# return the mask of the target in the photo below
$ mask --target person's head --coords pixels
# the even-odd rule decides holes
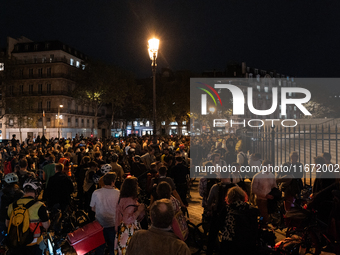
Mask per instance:
[[[165,155],[169,155],[169,148],[167,147],[166,146],[163,150],[163,151]]]
[[[160,176],[166,176],[167,172],[167,167],[163,166],[161,166],[158,171]]]
[[[134,199],[136,199],[138,195],[138,179],[135,177],[132,176],[125,179],[121,187],[120,194],[120,198],[124,198],[131,197]]]
[[[268,160],[265,160],[262,162],[262,166],[264,166],[268,168],[269,170],[269,168],[272,164],[272,162],[271,161],[267,159]]]
[[[116,163],[118,161],[119,157],[116,153],[113,153],[111,157],[112,162]]]
[[[64,168],[64,165],[61,163],[57,163],[55,166],[55,172],[62,172]]]
[[[292,163],[297,163],[299,156],[299,155],[297,151],[294,151],[290,153],[291,164]]]
[[[25,194],[25,195],[30,194],[35,194],[34,198],[35,197],[36,197],[40,194],[41,190],[41,186],[42,186],[41,182],[34,178],[27,178],[23,185],[23,190]]]
[[[183,157],[179,156],[175,157],[176,164],[177,163],[182,163],[183,161]]]
[[[170,200],[168,199],[163,199],[155,201],[151,207],[150,213],[152,225],[157,228],[168,228],[172,223],[173,218],[174,216],[174,212],[172,204]]]
[[[112,172],[110,172],[106,173],[103,177],[104,186],[105,185],[112,186],[114,186],[114,185],[116,178],[116,173]]]
[[[140,163],[141,159],[142,158],[138,155],[135,155],[133,158],[134,161],[138,163]]]
[[[148,151],[150,155],[154,155],[155,151],[155,150],[152,146],[148,146]]]
[[[50,163],[54,163],[55,161],[55,156],[52,154],[50,154],[49,157],[49,161]]]
[[[320,156],[318,156],[314,158],[314,161],[315,165],[320,165],[321,166],[325,164],[326,164],[326,162],[324,158]]]
[[[84,156],[81,161],[80,164],[81,165],[88,164],[91,160],[89,156]]]
[[[172,189],[169,183],[162,181],[157,185],[156,192],[158,196],[159,199],[164,199],[162,198],[170,199],[172,193]]]
[[[14,134],[13,133],[12,138],[16,138],[16,135]]]
[[[220,158],[220,154],[216,152],[214,152],[211,157],[211,160],[214,162],[219,162]]]
[[[239,163],[235,162],[233,162],[231,166],[234,167],[235,167],[236,171],[236,172],[240,172],[240,169],[241,165]]]
[[[256,161],[261,159],[261,154],[259,153],[254,153],[254,158]]]
[[[105,164],[101,166],[101,172],[103,175],[110,172],[112,170],[112,166],[109,164]]]
[[[331,162],[330,163],[331,159],[331,154],[329,153],[323,153],[322,157],[325,159],[326,164],[330,164]]]
[[[18,183],[19,180],[17,174],[13,173],[9,173],[5,175],[3,179],[6,185],[7,183],[8,185],[14,183],[12,184]]]
[[[96,159],[100,159],[101,157],[101,153],[99,152],[95,152],[94,157]]]
[[[28,165],[28,163],[26,159],[24,158],[19,161],[19,165],[21,169],[27,169]]]
[[[70,159],[71,158],[71,154],[68,152],[67,151],[64,155],[64,157]]]
[[[89,165],[91,169],[97,169],[98,168],[98,164],[94,161],[91,161]]]
[[[232,188],[228,190],[227,194],[226,199],[227,204],[231,204],[237,202],[246,202],[247,200],[247,195],[240,187],[236,186],[237,187],[232,187]]]

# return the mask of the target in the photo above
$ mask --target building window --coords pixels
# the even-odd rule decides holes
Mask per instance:
[[[45,45],[45,49],[49,49],[50,47],[50,43],[46,43]]]
[[[47,84],[47,93],[50,94],[51,94],[51,84]]]
[[[76,61],[76,67],[79,68],[80,66],[80,65],[79,61]]]
[[[46,61],[46,56],[43,56],[42,59],[42,63],[45,63]]]
[[[41,112],[42,110],[42,101],[38,102],[38,111]]]
[[[33,59],[33,63],[37,63],[37,56],[34,56]]]
[[[51,77],[51,68],[49,68],[51,67],[47,68],[47,77]]]
[[[22,77],[23,79],[23,73],[24,73],[23,69],[20,69],[19,74],[21,79]]]
[[[51,54],[50,57],[50,62],[53,62],[54,60],[54,54]]]
[[[38,77],[42,77],[42,68],[39,68],[38,71]]]
[[[42,84],[38,84],[38,93],[41,94],[42,94]]]
[[[85,70],[85,65],[83,63],[82,68],[82,70]]]
[[[75,126],[78,127],[78,119],[76,117],[75,122]]]
[[[294,105],[294,111],[298,110],[297,109],[296,105],[295,107]]]
[[[4,63],[0,63],[0,71],[4,71]]]
[[[90,127],[90,123],[88,118],[87,120],[87,125],[88,129]]]
[[[257,90],[260,92],[261,91],[261,87],[259,86],[257,86]]]
[[[9,126],[13,126],[14,124],[14,120],[13,119],[9,119]]]
[[[266,99],[269,99],[269,97],[270,96],[266,95]]]
[[[33,94],[33,84],[30,84],[29,87],[29,94]]]
[[[29,78],[32,78],[33,76],[33,69],[29,69]]]
[[[70,65],[73,66],[74,62],[74,61],[71,57],[70,61]]]
[[[81,122],[83,128],[84,126],[84,119],[81,119]]]
[[[68,118],[68,127],[71,127],[71,118]]]
[[[186,121],[182,121],[182,125],[186,125]]]
[[[261,98],[261,94],[258,94],[258,98]]]
[[[254,72],[256,76],[258,73],[258,69],[255,69]]]
[[[47,118],[46,120],[47,124],[46,122],[47,127],[50,127],[51,125],[51,118]]]
[[[268,92],[268,87],[264,87],[264,92],[268,93],[266,92]]]
[[[25,50],[28,50],[29,49],[29,45],[26,44],[25,46]]]
[[[47,111],[50,111],[51,109],[51,101],[47,101]]]
[[[23,94],[24,90],[24,85],[20,85],[20,94]]]

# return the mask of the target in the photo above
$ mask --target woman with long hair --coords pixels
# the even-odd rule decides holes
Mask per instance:
[[[124,180],[120,191],[120,195],[116,211],[116,218],[115,225],[117,236],[116,234],[115,254],[124,255],[126,252],[126,250],[133,233],[140,229],[140,222],[143,217],[145,213],[145,204],[139,204],[137,200],[138,194],[138,179],[135,177],[129,177]]]

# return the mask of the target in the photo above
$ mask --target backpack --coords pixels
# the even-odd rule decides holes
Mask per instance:
[[[4,164],[4,175],[5,175],[12,172],[12,168],[11,161],[5,161]]]
[[[26,204],[18,205],[16,200],[13,204],[13,210],[11,214],[8,229],[8,246],[11,247],[25,246],[31,243],[34,239],[34,233],[37,228],[40,224],[37,224],[33,232],[30,229],[29,208],[35,204],[36,202],[34,199]]]

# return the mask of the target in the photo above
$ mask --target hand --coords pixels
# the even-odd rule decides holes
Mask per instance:
[[[266,198],[271,200],[275,198],[273,196],[268,194],[267,196],[266,194]]]

